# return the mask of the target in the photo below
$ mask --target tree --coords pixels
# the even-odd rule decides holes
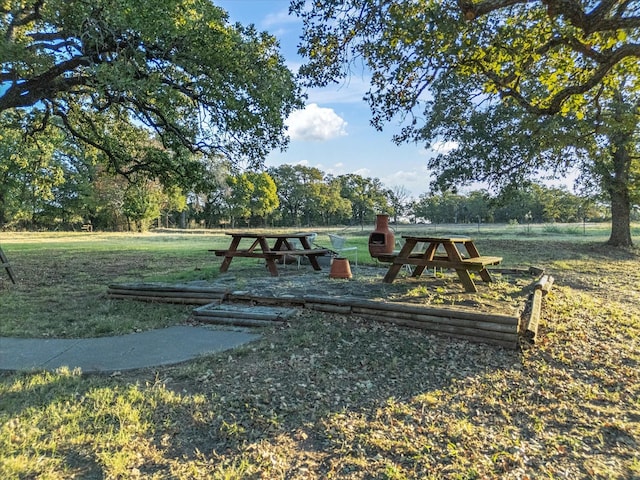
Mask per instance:
[[[124,193],[123,204],[123,211],[129,222],[133,222],[136,231],[141,232],[147,230],[150,221],[159,217],[161,210],[161,189],[159,185],[142,181],[137,183],[130,183]]]
[[[385,194],[386,192],[378,178],[367,178],[356,174],[339,175],[337,178],[341,186],[341,196],[351,201],[352,210],[352,218],[364,228],[365,221],[373,219],[374,213],[389,213],[389,208]]]
[[[611,205],[613,224],[609,243],[613,245],[627,245],[631,244],[630,223],[630,211],[633,200],[633,192],[640,188],[639,180],[630,173],[638,158],[638,108],[640,97],[637,92],[619,90],[615,93],[604,87],[600,88],[599,108],[581,114],[571,113],[550,117],[529,113],[518,104],[494,103],[486,100],[479,106],[469,96],[469,83],[451,74],[445,81],[434,83],[433,90],[436,101],[430,101],[433,113],[421,131],[456,141],[456,150],[432,158],[428,165],[438,174],[434,182],[443,188],[449,188],[456,183],[474,180],[486,180],[498,187],[513,187],[526,183],[532,176],[543,176],[546,169],[552,168],[552,176],[563,176],[570,167],[581,171],[580,182],[583,186],[594,185],[597,190],[605,193]],[[627,101],[619,99],[623,94]]]
[[[410,192],[403,186],[395,186],[395,187],[387,191],[387,197],[393,212],[394,222],[396,225],[398,222],[398,217],[404,215],[408,210],[408,206],[410,199]]]
[[[195,152],[210,156],[218,154],[259,165],[269,150],[287,145],[283,122],[292,110],[301,106],[300,95],[292,74],[284,64],[275,39],[250,27],[229,24],[227,14],[208,0],[53,0],[8,0],[0,3],[0,113],[25,109],[29,112],[28,130],[36,132],[52,125],[104,152],[112,170],[129,177],[145,173],[164,182],[190,186],[202,177],[202,167]],[[150,131],[157,137],[158,143],[146,143],[142,140]]]
[[[47,128],[33,136],[25,135],[22,129],[24,125],[22,116],[17,112],[0,114],[0,227],[10,221],[20,220],[29,223],[33,221],[35,213],[43,208],[46,203],[54,198],[54,189],[63,183],[64,166],[56,152],[57,147],[62,145],[63,137],[55,129]]]
[[[94,228],[108,230],[121,231],[127,229],[128,227],[123,208],[124,206],[124,193],[129,185],[129,183],[123,176],[114,176],[106,172],[103,165],[98,165],[93,175],[90,194],[86,197],[86,205],[87,209],[90,213],[90,219]]]
[[[179,188],[174,186],[170,187],[164,188],[160,199],[161,200],[160,207],[160,214],[158,218],[158,226],[162,226],[162,215],[165,219],[165,224],[168,228],[170,214],[174,212],[180,214],[186,210],[187,206],[187,198]]]
[[[314,206],[318,204],[318,185],[323,181],[323,174],[319,169],[300,165],[285,165],[287,164],[269,169],[268,172],[272,177],[276,183],[280,207],[283,211],[283,216],[287,224],[293,226],[299,226],[302,216],[306,213],[308,217]]]
[[[427,219],[434,223],[458,223],[462,214],[462,208],[465,198],[448,190],[436,195],[421,195],[413,211],[417,217],[422,217]]]
[[[263,225],[267,225],[267,216],[275,212],[279,205],[279,200],[277,194],[277,187],[272,177],[266,172],[246,172],[245,175],[248,181],[253,186],[250,190],[249,203],[248,207],[252,216],[262,219]]]
[[[332,176],[327,176],[323,184],[320,185],[320,190],[318,194],[320,200],[316,208],[316,214],[321,218],[324,225],[329,225],[341,222],[345,219],[350,219],[352,214],[352,204],[350,200],[341,196],[341,182]]]
[[[526,135],[537,122],[556,121],[561,133],[568,122],[593,117],[574,136],[563,144],[565,153],[578,146],[593,155],[594,145],[607,152],[607,160],[585,173],[596,175],[610,197],[613,221],[609,243],[613,245],[631,245],[629,221],[630,203],[638,188],[629,172],[637,170],[639,69],[640,45],[634,41],[640,36],[640,8],[637,3],[621,0],[584,1],[574,0],[552,1],[522,0],[441,1],[383,0],[376,2],[321,0],[313,2],[309,9],[302,0],[293,2],[292,7],[304,20],[303,42],[300,52],[309,59],[302,71],[312,85],[323,85],[346,76],[355,59],[361,59],[372,71],[371,87],[366,97],[372,110],[372,123],[377,128],[398,117],[405,119],[405,126],[394,141],[435,142],[443,131],[426,128],[422,120],[451,125],[454,121],[447,108],[459,115],[465,111],[438,94],[451,82],[461,85],[469,102],[463,107],[491,116],[493,133],[500,132],[501,120],[505,119],[529,143],[539,140]],[[508,144],[493,150],[489,149],[489,168],[481,168],[488,160],[477,154],[467,158],[467,168],[445,170],[449,179],[496,179],[485,173],[500,171],[499,166],[508,163],[501,175],[511,173],[520,177],[529,175],[530,161],[519,163],[503,156]],[[539,168],[564,166],[557,149],[537,150],[542,155],[535,161]],[[526,159],[533,161],[536,148],[528,146]],[[580,141],[589,129],[591,148]],[[554,137],[553,130],[545,126],[542,130],[549,140]],[[499,107],[510,109],[496,113]],[[511,121],[522,117],[523,123]]]
[[[231,227],[235,229],[237,220],[241,219],[247,221],[251,214],[250,206],[250,202],[254,187],[245,174],[229,176],[227,179],[228,190],[225,191],[224,199],[227,209],[228,217],[231,223]]]
[[[493,222],[494,217],[490,207],[491,198],[486,190],[474,190],[469,193],[465,202],[466,213],[467,215],[464,220],[467,222]]]
[[[267,216],[273,213],[278,208],[279,203],[276,184],[270,175],[265,172],[246,172],[236,175],[232,175],[227,178],[227,182],[229,189],[226,194],[225,199],[227,203],[229,216],[233,228],[237,219],[242,219],[249,223],[252,217],[261,220],[262,225],[266,224]]]

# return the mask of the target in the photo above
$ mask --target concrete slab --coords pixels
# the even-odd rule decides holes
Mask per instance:
[[[0,370],[54,370],[60,367],[79,368],[86,373],[104,373],[180,363],[204,355],[231,349],[258,339],[260,335],[243,331],[187,326],[176,326],[167,328],[119,336],[81,339],[40,339],[0,338]]]

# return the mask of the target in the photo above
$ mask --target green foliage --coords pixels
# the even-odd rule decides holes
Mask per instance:
[[[410,1],[369,3],[326,0],[307,5],[299,0],[291,8],[304,19],[302,54],[309,59],[301,71],[311,85],[324,85],[348,75],[354,58],[361,59],[373,72],[367,99],[372,111],[372,123],[378,128],[401,117],[405,126],[393,140],[434,143],[443,139],[459,146],[453,153],[440,155],[428,163],[437,176],[435,184],[443,189],[476,180],[489,181],[497,185],[516,184],[550,170],[556,176],[565,174],[570,167],[580,170],[611,198],[613,223],[611,245],[630,245],[630,204],[638,188],[637,179],[628,172],[638,170],[638,105],[640,101],[640,71],[636,60],[640,55],[640,47],[635,41],[640,34],[638,10],[628,2],[594,2],[596,6],[574,1],[550,4],[540,1]]]
[[[123,203],[123,213],[127,218],[135,223],[136,229],[138,231],[146,230],[150,220],[155,219],[160,215],[161,198],[159,186],[154,186],[147,183],[141,184],[130,184],[125,192]]]
[[[309,218],[312,214],[314,209],[320,202],[319,196],[323,179],[323,174],[319,169],[300,165],[284,165],[269,169],[269,173],[276,183],[278,196],[283,219],[290,225],[300,225],[301,218],[305,217]]]
[[[300,226],[304,220],[307,224],[319,224],[328,225],[332,223],[348,222],[352,213],[350,200],[342,196],[339,183],[333,179],[326,177],[324,173],[316,168],[299,165],[283,165],[269,170],[276,183],[280,203],[281,217],[285,225]]]
[[[65,168],[63,161],[56,153],[56,147],[62,145],[63,137],[53,128],[46,128],[32,137],[24,134],[25,122],[25,115],[0,113],[0,226],[8,221],[31,223],[33,219],[33,211],[42,209],[46,203],[54,198],[55,189],[63,183]]]
[[[259,165],[268,151],[287,145],[283,122],[292,110],[301,106],[298,88],[278,49],[275,38],[250,27],[229,24],[227,14],[207,0],[100,0],[89,2],[78,0],[51,0],[23,2],[8,0],[0,7],[0,56],[2,67],[0,80],[5,87],[0,95],[0,111],[14,111],[25,108],[33,112],[30,125],[34,131],[54,124],[81,142],[104,152],[104,160],[113,171],[128,175],[145,173],[164,182],[191,186],[202,181],[204,166],[195,152],[208,156],[223,154],[235,161],[246,160]]]
[[[435,223],[489,223],[493,222],[519,224],[565,222],[602,221],[606,216],[606,210],[592,199],[577,196],[562,188],[551,188],[536,184],[526,184],[519,187],[504,188],[498,196],[492,196],[482,190],[472,191],[465,195],[447,191],[431,195],[422,194],[412,209],[416,218],[423,218]]]
[[[252,216],[262,220],[263,223],[266,222],[266,217],[274,212],[279,205],[276,185],[272,177],[266,172],[259,173],[251,172],[246,172],[238,175],[229,176],[226,181],[229,189],[224,199],[227,207],[227,212],[232,221],[232,225],[235,225],[236,221],[240,219],[248,223]]]
[[[390,207],[388,202],[387,189],[386,191],[378,178],[366,178],[356,174],[348,174],[337,177],[336,180],[340,185],[341,196],[347,199],[351,202],[352,212],[352,218],[362,226],[366,221],[373,221],[376,213],[390,213]]]
[[[268,173],[264,172],[260,173],[248,172],[245,175],[252,186],[249,204],[249,208],[252,215],[258,217],[263,218],[275,211],[279,205],[279,200],[277,194],[277,188],[275,182]]]

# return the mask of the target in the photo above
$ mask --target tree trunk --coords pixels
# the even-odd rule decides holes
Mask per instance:
[[[6,222],[6,218],[4,205],[5,205],[4,199],[4,195],[0,195],[0,228],[2,228]]]
[[[631,205],[629,188],[630,176],[631,156],[629,152],[625,141],[619,136],[614,136],[611,141],[618,144],[612,145],[613,167],[613,171],[607,182],[606,186],[610,196],[611,202],[611,207],[612,223],[611,234],[607,244],[612,246],[621,247],[627,247],[632,245],[630,222]]]

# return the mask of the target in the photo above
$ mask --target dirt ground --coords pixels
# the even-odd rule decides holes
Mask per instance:
[[[421,277],[413,278],[407,269],[402,270],[394,282],[389,284],[382,281],[387,269],[386,265],[374,266],[351,265],[352,279],[330,279],[328,266],[317,272],[307,265],[302,265],[299,270],[296,265],[279,266],[279,277],[271,277],[266,270],[252,265],[237,266],[233,264],[228,272],[219,276],[214,283],[233,290],[250,291],[253,295],[269,297],[299,297],[310,295],[388,301],[435,307],[445,307],[514,315],[520,314],[525,307],[529,295],[539,275],[535,276],[525,270],[491,269],[493,282],[489,283],[483,282],[478,275],[472,275],[478,289],[478,293],[466,293],[455,272],[451,271],[425,272]]]

